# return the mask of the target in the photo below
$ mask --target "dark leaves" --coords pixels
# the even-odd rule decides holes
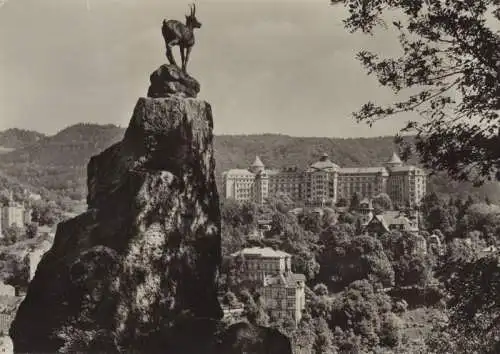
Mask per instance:
[[[491,29],[486,20],[487,12],[492,10],[498,20],[499,0],[456,0],[452,1],[430,0],[380,0],[370,1],[342,0],[350,15],[345,21],[346,28],[351,32],[360,31],[371,34],[374,27],[383,23],[384,14],[389,10],[406,15],[405,21],[392,21],[393,26],[399,33],[399,41],[403,55],[393,58],[382,58],[376,54],[361,50],[356,57],[365,68],[368,75],[374,75],[381,85],[391,88],[398,97],[392,105],[380,106],[373,102],[368,102],[352,115],[359,122],[363,121],[371,126],[378,120],[404,112],[414,111],[423,117],[422,123],[410,122],[401,132],[417,134],[415,149],[419,154],[421,162],[428,168],[447,171],[453,177],[462,180],[468,179],[478,183],[500,176],[499,136],[500,80],[500,38],[498,32]],[[406,94],[408,88],[412,94]]]

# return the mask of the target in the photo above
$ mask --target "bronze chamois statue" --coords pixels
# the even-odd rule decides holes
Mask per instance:
[[[176,20],[163,20],[162,33],[166,46],[166,55],[171,65],[172,64],[178,66],[172,54],[172,47],[178,45],[180,49],[182,64],[182,71],[186,73],[186,68],[191,50],[195,42],[194,31],[195,28],[199,28],[203,25],[195,18],[196,6],[193,4],[190,8],[190,14],[186,16],[186,23],[184,24]]]

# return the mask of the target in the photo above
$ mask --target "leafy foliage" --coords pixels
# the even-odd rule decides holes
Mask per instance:
[[[370,236],[354,236],[354,229],[352,225],[342,224],[338,224],[328,228],[321,233],[320,238],[323,247],[320,258],[321,270],[320,279],[330,286],[335,289],[340,289],[349,284],[357,280],[368,279],[383,286],[390,286],[394,284],[394,271],[387,257],[379,240]]]
[[[401,324],[396,319],[396,315],[391,313],[392,306],[390,298],[383,293],[376,292],[371,284],[366,280],[354,282],[350,285],[333,301],[331,316],[329,320],[329,324],[330,328],[335,328],[336,339],[341,352],[351,352],[362,351],[375,346],[379,344],[381,340],[389,347],[393,347],[399,345],[399,332],[401,328]]]
[[[382,212],[384,211],[391,210],[393,209],[393,205],[392,201],[389,196],[385,193],[380,193],[380,194],[376,196],[372,199],[373,207],[376,210],[378,210]]]
[[[306,309],[301,322],[294,328],[289,320],[270,317],[259,304],[258,296],[252,296],[250,291],[241,289],[253,289],[254,285],[241,281],[243,262],[234,261],[235,267],[223,266],[221,278],[241,301],[247,304],[247,314],[251,319],[279,329],[288,336],[299,353],[374,352],[427,352],[431,350],[438,352],[460,352],[461,343],[452,339],[460,335],[466,341],[467,331],[460,322],[461,315],[455,314],[466,309],[482,315],[483,309],[475,307],[482,292],[493,294],[496,279],[492,278],[492,289],[486,288],[490,279],[486,272],[472,274],[471,265],[479,261],[484,247],[497,238],[497,228],[493,227],[498,209],[495,205],[475,202],[473,198],[453,199],[430,194],[422,205],[424,223],[429,229],[418,234],[393,231],[376,237],[359,233],[356,209],[337,218],[336,212],[325,207],[323,216],[313,210],[305,208],[295,216],[278,203],[260,206],[249,203],[237,203],[231,200],[222,201],[222,231],[224,254],[249,246],[267,246],[277,248],[291,254],[293,270],[307,275]],[[422,324],[415,322],[415,328],[404,327],[414,320],[407,313],[418,309],[431,310],[444,316],[443,306],[448,297],[447,312],[451,321],[443,328],[441,323],[431,334],[441,333],[424,343],[424,333],[419,332]],[[254,237],[252,232],[262,219],[269,220],[271,228],[261,239]],[[469,344],[477,350],[489,344],[492,349],[497,344],[482,339]],[[468,220],[466,236],[458,232],[460,220]],[[484,220],[489,220],[491,240],[484,232]],[[492,299],[488,304],[480,304],[486,311],[494,311]],[[485,320],[492,327],[495,320],[493,314]],[[432,227],[448,228],[447,237],[439,230]],[[478,322],[470,333],[479,333],[480,326]],[[413,331],[411,340],[402,334],[406,331]],[[437,238],[442,246],[433,244]],[[413,340],[420,333],[420,341]],[[424,325],[430,328],[430,322]]]
[[[500,38],[491,23],[499,20],[500,6],[498,0],[458,0],[452,1],[430,0],[406,0],[402,1],[382,0],[365,1],[351,0],[332,0],[332,3],[344,3],[350,13],[344,25],[351,32],[371,33],[378,24],[388,28],[385,14],[398,14],[391,27],[397,32],[402,53],[399,57],[382,58],[377,54],[361,50],[357,56],[369,75],[375,75],[381,85],[388,87],[399,97],[392,105],[381,106],[369,101],[354,115],[357,120],[372,124],[378,120],[404,112],[416,112],[424,119],[410,121],[401,133],[416,133],[415,146],[425,167],[446,171],[456,179],[472,179],[478,183],[491,178],[500,179],[499,122],[498,111],[500,107],[499,54]],[[398,139],[407,155],[412,151],[411,146],[402,139]],[[494,16],[488,16],[491,10]]]
[[[439,353],[473,352],[490,353],[498,353],[500,349],[500,343],[498,339],[500,334],[500,303],[498,296],[500,289],[500,268],[498,264],[498,254],[483,258],[477,260],[460,264],[457,268],[455,276],[451,278],[447,285],[451,297],[448,303],[450,310],[449,322],[437,327],[437,335],[429,337],[428,344],[432,352]]]

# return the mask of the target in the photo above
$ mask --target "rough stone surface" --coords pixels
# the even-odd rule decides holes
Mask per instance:
[[[150,85],[147,96],[149,97],[156,98],[166,97],[172,95],[177,95],[183,97],[195,98],[200,90],[200,85],[196,79],[185,73],[177,66],[169,64],[165,64],[161,66],[150,75]]]
[[[74,218],[59,224],[53,246],[43,257],[10,330],[16,352],[93,352],[182,353],[205,353],[217,322],[222,314],[216,296],[216,278],[220,260],[220,226],[219,201],[215,182],[211,106],[206,102],[172,96],[167,98],[142,98],[138,101],[124,139],[91,159],[88,166],[88,211]]]
[[[241,322],[233,325],[226,330],[221,336],[221,343],[215,352],[227,354],[258,354],[262,353],[271,354],[293,354],[292,350],[290,340],[284,335],[275,329],[250,324],[245,322]]]

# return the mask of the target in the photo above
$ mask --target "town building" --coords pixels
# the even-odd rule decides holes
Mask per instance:
[[[284,318],[293,318],[297,325],[302,317],[302,312],[305,308],[305,276],[302,274],[296,274],[290,272],[272,276],[267,276],[261,290],[261,294],[265,304],[270,313],[271,316],[277,319]]]
[[[4,234],[6,229],[15,225],[16,227],[24,228],[25,224],[31,222],[31,211],[27,210],[23,205],[14,201],[11,194],[7,205],[1,206],[0,209],[0,235]]]
[[[373,215],[374,210],[373,206],[372,201],[371,199],[366,198],[361,201],[359,205],[358,212],[360,214],[361,218],[361,222],[362,226],[366,226],[372,219],[374,214]]]
[[[263,248],[257,247],[253,247],[244,249],[231,255],[233,259],[240,259],[243,263],[243,272],[242,277],[256,282],[264,304],[273,317],[278,318],[283,318],[290,317],[298,324],[302,316],[302,312],[305,307],[305,276],[302,274],[296,274],[291,271],[291,255],[287,253],[267,247]]]
[[[367,232],[379,235],[392,231],[411,232],[419,232],[418,222],[418,218],[414,215],[407,215],[403,212],[399,211],[386,211],[384,213],[372,216],[365,226],[365,229]]]
[[[252,201],[262,205],[271,195],[286,194],[294,201],[303,201],[308,205],[318,206],[333,205],[340,199],[350,199],[356,192],[363,198],[371,198],[381,193],[387,193],[394,203],[412,207],[419,205],[426,192],[426,173],[422,168],[404,164],[395,152],[383,167],[341,167],[331,161],[327,154],[323,154],[318,161],[312,164],[306,170],[300,170],[296,168],[274,169],[266,169],[261,159],[257,156],[253,164],[247,169],[232,169],[223,173],[223,195],[227,198],[232,198],[239,201]]]
[[[243,269],[245,269],[244,277],[250,280],[264,282],[265,278],[270,275],[274,276],[281,274],[286,274],[291,272],[291,255],[287,253],[267,247],[263,248],[259,247],[252,247],[243,249],[231,255],[233,259],[240,257],[243,262]]]

